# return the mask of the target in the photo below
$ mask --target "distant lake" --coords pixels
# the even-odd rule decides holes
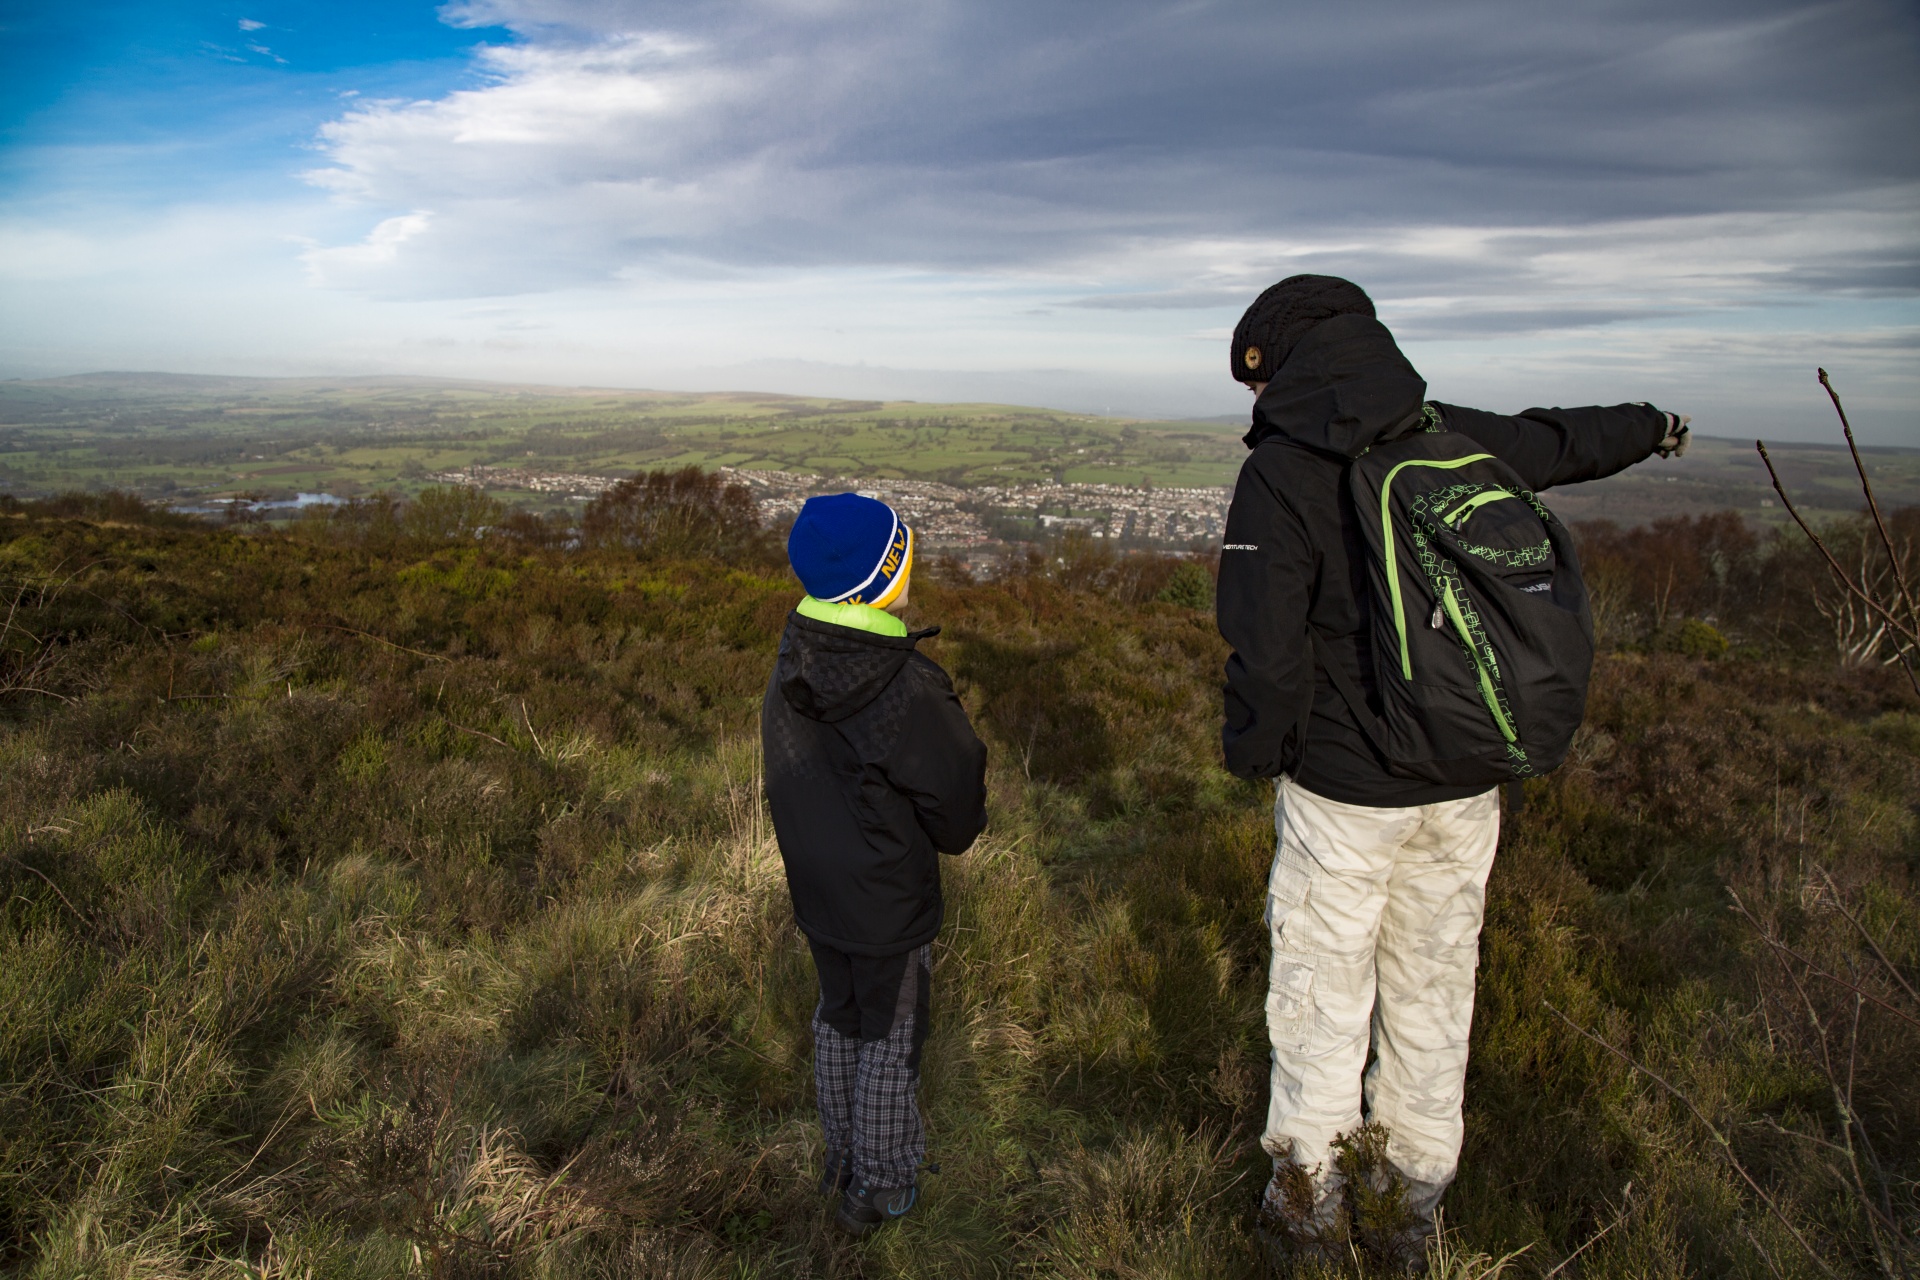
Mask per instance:
[[[345,500],[331,494],[300,492],[294,498],[255,503],[247,503],[240,499],[214,499],[200,504],[176,506],[172,509],[187,514],[223,514],[235,504],[246,505],[257,511],[298,510],[313,506],[342,504]]]

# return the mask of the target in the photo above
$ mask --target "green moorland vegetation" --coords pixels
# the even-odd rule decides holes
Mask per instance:
[[[797,592],[770,540],[717,511],[726,495],[692,482],[634,488],[674,510],[600,510],[574,546],[459,491],[313,516],[288,531],[208,527],[108,494],[0,506],[0,1267],[25,1277],[1260,1276],[1251,1218],[1265,1174],[1264,887],[1272,794],[1218,768],[1218,641],[1198,566],[1062,543],[975,581],[953,563],[922,566],[911,609],[993,748],[989,834],[950,871],[924,1091],[936,1171],[914,1217],[859,1244],[838,1235],[813,1187],[817,1140],[808,1085],[810,976],[758,790],[756,715],[778,632]],[[1521,1277],[1911,1276],[1920,1246],[1920,701],[1896,668],[1837,665],[1808,554],[1729,515],[1584,534],[1608,645],[1576,752],[1508,825],[1490,889],[1462,1161],[1435,1275]],[[1380,1223],[1361,1206],[1354,1267]]]
[[[812,474],[934,480],[966,486],[1052,482],[1171,486],[1230,485],[1244,457],[1242,421],[1151,422],[1010,406],[829,400],[757,393],[691,394],[531,386],[418,378],[280,379],[143,374],[93,374],[36,381],[0,381],[0,491],[45,497],[71,490],[120,489],[170,503],[216,496],[289,497],[304,490],[345,497],[421,491],[435,474],[473,466],[615,476],[647,468],[721,465]],[[1564,518],[1640,523],[1671,514],[1733,508],[1765,523],[1785,520],[1749,441],[1699,436],[1685,459],[1558,491],[1554,502]],[[1807,510],[1823,517],[1853,512],[1860,494],[1844,448],[1788,444],[1774,448],[1785,479]],[[1882,498],[1895,505],[1920,503],[1920,449],[1871,449]],[[550,508],[558,496],[513,489],[501,480],[500,495],[523,507]],[[1810,415],[1826,408],[1810,396]]]

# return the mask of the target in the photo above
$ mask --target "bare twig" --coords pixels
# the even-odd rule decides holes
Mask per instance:
[[[1902,601],[1910,615],[1920,614],[1908,589],[1899,555],[1889,534],[1871,486],[1870,479],[1862,461],[1846,413],[1825,369],[1818,368],[1818,380],[1829,396],[1841,421],[1843,432],[1859,476],[1869,511],[1892,565],[1894,579]]]
[[[1741,1224],[1741,1232],[1759,1255],[1771,1274],[1779,1280],[1786,1280],[1779,1267],[1774,1261],[1771,1255],[1764,1247],[1745,1224]]]
[[[28,863],[15,859],[16,865],[41,879],[84,927],[89,926],[88,918],[78,909],[51,878]]]
[[[1630,1180],[1623,1189],[1623,1204],[1612,1221],[1594,1235],[1590,1237],[1557,1265],[1543,1276],[1541,1280],[1549,1280],[1558,1275],[1588,1249],[1625,1221],[1632,1208],[1631,1202],[1632,1184]]]
[[[1837,1276],[1776,1203],[1744,1167],[1733,1154],[1730,1141],[1705,1115],[1689,1097],[1661,1076],[1603,1038],[1576,1023],[1550,1002],[1543,1001],[1544,1007],[1576,1033],[1598,1045],[1633,1070],[1645,1075],[1686,1108],[1720,1147],[1722,1157],[1793,1237],[1823,1274],[1838,1280]]]
[[[525,723],[537,753],[544,755],[544,748],[532,724],[524,699],[520,699],[520,705]]]
[[[371,640],[396,650],[425,658],[432,661],[442,662],[449,661],[445,655],[434,654],[404,646],[370,633],[342,625],[322,623],[312,623],[315,627],[343,632]]]
[[[449,725],[458,731],[486,739],[510,750],[514,749],[509,744],[492,734],[463,726],[448,720]]]
[[[1748,921],[1762,941],[1779,952],[1797,961],[1817,976],[1824,978],[1872,1002],[1891,1013],[1920,1028],[1920,1020],[1897,1006],[1849,981],[1823,969],[1804,955],[1772,936],[1740,901],[1735,893],[1733,909]]]
[[[1853,1067],[1850,1060],[1847,1081],[1843,1086],[1834,1066],[1828,1040],[1828,1025],[1822,1021],[1804,984],[1782,960],[1781,967],[1802,1003],[1815,1034],[1824,1073],[1828,1080],[1835,1107],[1842,1124],[1842,1143],[1839,1148],[1846,1159],[1847,1169],[1863,1210],[1876,1257],[1885,1273],[1896,1280],[1876,1218],[1874,1201],[1866,1186],[1853,1140],[1856,1127],[1865,1133],[1852,1106]],[[1857,1046],[1857,1022],[1861,1001],[1855,996],[1854,1024],[1855,1038],[1850,1044],[1850,1054]]]
[[[1900,1238],[1898,1225],[1892,1214],[1885,1173],[1878,1160],[1865,1124],[1853,1106],[1859,1038],[1859,1021],[1864,1002],[1856,995],[1849,1031],[1848,1069],[1846,1087],[1846,1104],[1860,1139],[1862,1151],[1875,1173],[1887,1222],[1894,1229],[1893,1246],[1904,1253],[1905,1248]],[[1856,1165],[1855,1174],[1871,1226],[1876,1206],[1866,1190],[1864,1180]],[[1894,1277],[1894,1269],[1891,1257],[1883,1247],[1877,1227],[1874,1232],[1876,1249],[1880,1254],[1882,1265],[1890,1277]]]
[[[1831,571],[1838,581],[1872,611],[1878,613],[1889,625],[1916,644],[1920,644],[1920,633],[1855,584],[1823,542],[1802,517],[1785,490],[1776,472],[1763,441],[1755,440],[1756,447],[1768,471],[1775,489],[1780,496],[1790,515],[1825,559]]]
[[[1816,864],[1816,868],[1826,883],[1837,910],[1855,927],[1874,954],[1887,969],[1893,978],[1916,1004],[1920,1004],[1920,995],[1882,950],[1878,943],[1864,925],[1846,906],[1830,875],[1824,867]]]
[[[69,704],[75,703],[76,699],[54,691],[27,685],[8,685],[0,688],[0,693],[30,693],[53,698]]]
[[[1879,1207],[1867,1187],[1854,1139],[1856,1130],[1885,1192],[1884,1175],[1871,1149],[1871,1140],[1853,1105],[1854,1058],[1858,1044],[1858,1018],[1868,994],[1856,985],[1820,970],[1790,948],[1772,939],[1734,893],[1735,909],[1774,949],[1784,975],[1801,1001],[1814,1033],[1822,1069],[1828,1081],[1842,1129],[1842,1143],[1827,1145],[1845,1157],[1847,1173],[1840,1175],[1843,1181],[1850,1181],[1859,1201],[1881,1270],[1890,1277],[1896,1276],[1892,1258],[1881,1230]],[[1829,1027],[1820,1016],[1803,981],[1787,962],[1787,955],[1797,959],[1811,971],[1828,977],[1854,993],[1852,1034],[1849,1040],[1849,1059],[1844,1083],[1836,1070],[1829,1043]],[[1896,1249],[1898,1228],[1889,1214],[1886,1223],[1896,1231]]]
[[[1871,613],[1876,613],[1907,643],[1897,646],[1902,665],[1916,693],[1920,695],[1920,676],[1906,656],[1909,648],[1920,647],[1920,633],[1913,621],[1904,622],[1871,595],[1855,584],[1824,543],[1803,518],[1784,489],[1763,442],[1756,439],[1756,448],[1787,511],[1825,560],[1834,578],[1849,592],[1860,600]]]

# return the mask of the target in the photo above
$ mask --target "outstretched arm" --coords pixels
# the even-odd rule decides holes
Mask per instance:
[[[1242,469],[1227,520],[1217,592],[1217,623],[1233,651],[1226,664],[1224,752],[1228,770],[1243,778],[1275,778],[1297,765],[1314,696],[1314,661],[1307,623],[1314,559],[1302,524],[1278,499],[1251,457]]]
[[[1468,436],[1514,469],[1535,490],[1611,476],[1657,452],[1674,453],[1684,447],[1684,425],[1669,414],[1645,404],[1544,409],[1534,408],[1512,417],[1459,406],[1437,404],[1446,426]]]

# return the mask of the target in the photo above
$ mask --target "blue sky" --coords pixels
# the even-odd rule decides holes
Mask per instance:
[[[126,207],[161,204],[200,192],[209,181],[224,190],[266,189],[294,175],[319,126],[340,113],[344,94],[421,97],[444,92],[472,80],[472,49],[490,33],[444,24],[432,7],[347,0],[231,6],[123,1],[82,6],[9,4],[4,21],[8,69],[0,84],[0,159],[9,193],[57,202],[104,194]]]
[[[1715,434],[1819,435],[1827,430],[1813,365],[1831,368],[1870,439],[1920,445],[1920,18],[1899,0],[1610,0],[1579,6],[1476,0],[1448,4],[957,0],[480,0],[444,5],[361,3],[10,5],[0,10],[0,376],[46,376],[108,367],[274,374],[408,372],[546,382],[1009,400],[1084,409],[1200,415],[1237,411],[1247,397],[1224,377],[1226,332],[1261,286],[1299,270],[1347,275],[1368,288],[1438,397],[1492,407],[1646,399],[1690,411]]]

